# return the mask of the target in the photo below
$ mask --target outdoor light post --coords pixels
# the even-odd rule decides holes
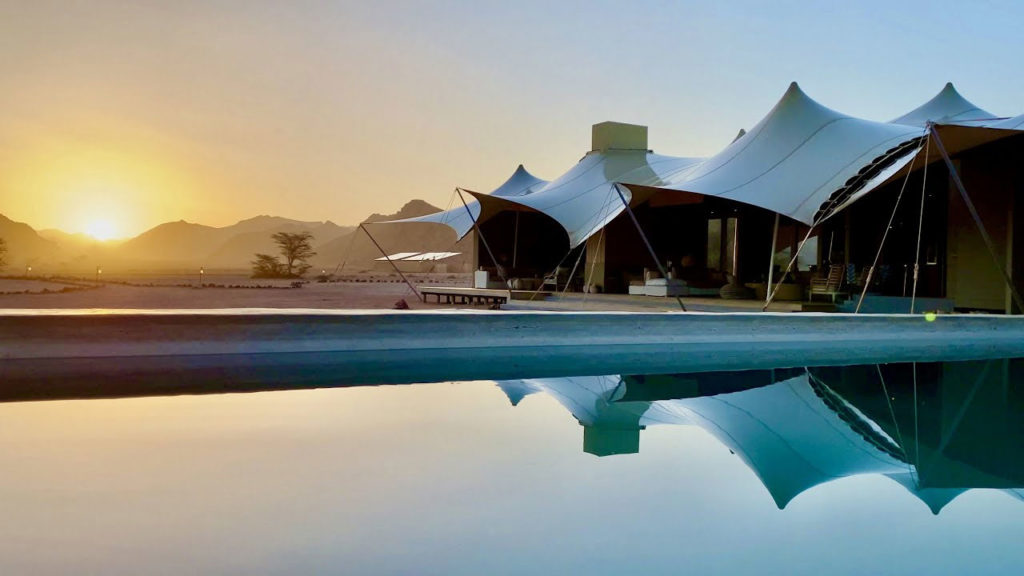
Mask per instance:
[[[96,271],[96,283],[99,283],[100,279],[100,274],[101,276],[102,271],[101,267],[97,266]]]
[[[30,265],[26,265],[26,277],[30,276],[31,270],[32,272],[32,268]]]
[[[204,267],[201,267],[199,272],[199,276],[200,282],[198,287],[203,288],[203,284],[204,274],[205,272]]]

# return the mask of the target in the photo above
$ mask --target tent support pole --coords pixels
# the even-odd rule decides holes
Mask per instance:
[[[659,260],[653,248],[641,227],[638,221],[621,191],[617,183],[613,183],[613,186],[624,206],[627,213],[634,224],[645,244],[651,256],[663,277],[666,279],[666,289],[668,288],[667,284],[668,278],[667,271]],[[687,311],[682,299],[679,295],[675,297],[682,311]]]
[[[456,191],[465,209],[471,220],[476,231],[496,268],[498,273],[505,285],[507,289],[511,288],[510,284],[506,276],[502,267],[495,257],[480,228],[477,221],[470,210],[463,196],[461,188],[455,188]]]
[[[883,233],[878,250],[866,277],[863,283],[862,289],[854,314],[859,314],[868,289],[872,281],[873,275],[878,265],[889,231],[892,227],[895,218],[915,164],[917,160],[916,154],[907,167],[907,172],[894,206],[893,211]],[[926,148],[925,154],[923,159],[925,167],[927,167],[928,152]]]
[[[818,222],[810,226],[807,233],[798,246],[796,252],[792,257],[787,267],[779,281],[771,291],[762,309],[762,312],[766,311],[783,283],[792,269],[808,239],[810,238]]]
[[[360,224],[360,227],[366,234],[388,262],[394,269],[422,303],[426,301],[424,298],[416,289],[413,285],[406,277],[379,244],[368,231],[364,224]]]
[[[946,164],[952,179],[977,226],[982,237],[995,264],[999,270],[1011,292],[1015,304],[1020,311],[1024,313],[1024,303],[1005,267],[996,255],[995,248],[972,201],[971,201],[955,167],[952,162],[941,140],[934,124],[929,123],[929,130]]]
[[[775,216],[771,246],[771,249],[767,279],[766,300],[766,306],[769,302],[768,298],[770,293],[770,289],[772,285],[774,268],[774,257],[776,250],[776,240],[778,233],[780,218],[780,214],[776,212]]]
[[[915,310],[916,294],[919,277],[919,264],[923,231],[923,220],[925,209],[926,189],[927,185],[928,167],[928,163],[925,162],[922,180],[922,186],[917,235],[913,273],[913,282],[912,295],[910,307],[910,313],[914,314]],[[926,149],[925,158],[927,158],[930,147],[930,139],[926,144]]]

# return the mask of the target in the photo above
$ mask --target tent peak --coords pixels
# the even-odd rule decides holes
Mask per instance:
[[[924,127],[928,122],[945,123],[954,123],[990,119],[996,116],[980,108],[962,96],[951,82],[947,82],[941,90],[929,100],[920,106],[901,116],[890,121],[890,123]]]
[[[796,96],[807,98],[806,93],[802,90],[797,82],[793,80],[789,85],[783,97],[783,98],[792,97],[798,97]]]
[[[823,105],[811,97],[801,89],[796,81],[790,83],[788,88],[767,117],[770,117],[782,108],[797,109],[816,109],[831,116],[842,117],[846,115],[844,115]],[[757,127],[750,129],[750,132],[755,132]]]

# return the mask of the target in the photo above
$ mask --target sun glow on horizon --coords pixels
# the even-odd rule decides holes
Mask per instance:
[[[85,233],[99,241],[106,241],[116,239],[118,232],[117,228],[110,220],[98,219],[88,223],[85,229]]]

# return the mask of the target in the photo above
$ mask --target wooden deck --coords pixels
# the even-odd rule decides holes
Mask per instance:
[[[421,287],[420,292],[423,296],[425,301],[429,301],[429,296],[434,296],[437,303],[450,304],[470,304],[500,305],[507,303],[510,296],[510,290],[469,288],[463,287]]]
[[[539,292],[524,290],[485,289],[464,287],[420,287],[420,292],[423,296],[425,301],[429,301],[429,296],[435,297],[437,303],[469,305],[479,304],[488,305],[501,305],[507,303],[509,299],[516,300],[528,300],[532,299],[541,300],[552,293],[544,291]]]

